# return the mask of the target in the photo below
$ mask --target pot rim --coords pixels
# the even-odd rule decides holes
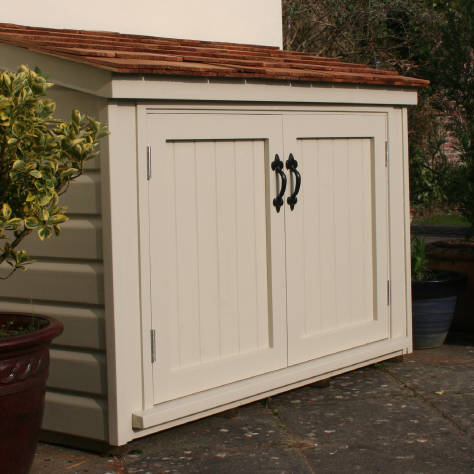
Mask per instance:
[[[438,269],[430,269],[434,274],[438,276],[438,278],[431,279],[427,280],[416,280],[412,279],[412,282],[416,284],[430,284],[452,282],[465,280],[468,276],[464,273],[450,270]],[[447,278],[443,278],[444,275]]]
[[[38,330],[25,334],[17,335],[9,337],[0,338],[0,353],[36,345],[48,343],[63,332],[63,324],[56,319],[45,315],[20,312],[0,312],[0,319],[5,318],[3,319],[21,317],[32,319],[39,319],[49,322],[46,326]]]

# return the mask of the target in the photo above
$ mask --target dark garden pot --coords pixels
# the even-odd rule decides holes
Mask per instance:
[[[455,240],[433,242],[427,246],[427,256],[429,259],[429,267],[435,269],[442,269],[456,271],[467,275],[467,290],[458,298],[454,315],[452,329],[459,332],[470,333],[474,333],[474,241],[462,240]]]
[[[7,323],[12,329],[33,325],[36,329],[32,332],[25,334],[0,338],[0,473],[17,474],[28,473],[32,464],[42,419],[46,381],[48,376],[50,342],[62,332],[63,328],[62,324],[58,321],[45,316],[33,316],[22,313],[0,313],[0,327]]]
[[[441,271],[436,271],[434,280],[424,281],[412,281],[413,344],[415,349],[423,349],[436,347],[442,345],[448,333],[453,317],[457,296],[465,291],[467,278],[466,275],[455,272],[439,270]]]

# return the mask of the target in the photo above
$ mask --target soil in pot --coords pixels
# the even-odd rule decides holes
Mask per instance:
[[[49,343],[62,332],[63,328],[60,322],[46,316],[33,316],[21,313],[12,313],[4,314],[0,313],[0,327],[3,335],[0,340],[0,473],[21,474],[28,472],[32,463],[42,419],[46,381],[48,376],[49,360]]]
[[[452,322],[457,296],[465,291],[467,276],[456,272],[440,270],[442,271],[434,271],[432,279],[427,281],[412,281],[413,343],[415,349],[424,349],[437,347],[443,344]]]
[[[474,240],[451,239],[451,240],[434,242],[427,246],[427,254],[429,261],[429,267],[437,270],[444,269],[463,273],[467,275],[467,287],[465,292],[458,297],[454,314],[452,329],[453,331],[474,333]]]

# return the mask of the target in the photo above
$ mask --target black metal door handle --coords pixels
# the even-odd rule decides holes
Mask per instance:
[[[281,186],[280,190],[277,195],[273,200],[273,204],[279,213],[281,207],[284,203],[283,196],[286,190],[287,180],[286,176],[283,170],[284,164],[280,159],[277,153],[274,160],[271,164],[271,168],[275,173],[275,174],[280,176],[281,182]]]
[[[294,173],[295,177],[295,186],[293,191],[287,199],[287,203],[289,204],[291,210],[293,210],[297,202],[297,196],[300,190],[301,184],[301,176],[298,170],[297,171],[298,164],[291,152],[288,159],[286,162],[286,168],[291,172],[289,173]]]

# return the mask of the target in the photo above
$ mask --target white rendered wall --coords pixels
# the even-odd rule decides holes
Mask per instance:
[[[119,3],[115,0],[83,0],[79,2],[66,2],[62,0],[22,0],[15,2],[10,2],[7,8],[3,9],[0,21],[5,23],[56,28],[66,28],[110,31],[166,37],[230,42],[275,46],[282,47],[282,23],[281,0],[137,0]]]

